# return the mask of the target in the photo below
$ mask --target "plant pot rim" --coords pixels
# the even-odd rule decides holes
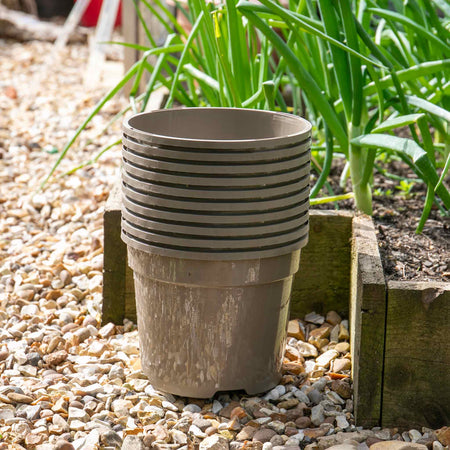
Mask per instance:
[[[301,215],[288,220],[269,225],[261,224],[251,226],[245,225],[212,227],[207,223],[190,224],[155,220],[156,219],[140,216],[124,208],[122,211],[122,215],[128,223],[134,224],[149,231],[156,230],[154,231],[171,232],[181,234],[187,234],[193,236],[211,237],[213,239],[217,237],[223,238],[228,237],[232,238],[235,237],[245,238],[264,237],[273,234],[285,233],[305,225],[310,218],[307,210]]]
[[[308,164],[276,174],[267,174],[263,175],[234,177],[230,176],[213,177],[206,174],[186,174],[178,175],[174,173],[156,172],[139,168],[128,164],[124,164],[123,168],[127,174],[140,178],[149,182],[156,182],[182,185],[199,186],[205,187],[230,186],[244,189],[261,187],[289,182],[303,177],[310,172],[310,168]]]
[[[178,221],[192,223],[210,223],[227,225],[232,224],[247,225],[249,226],[261,223],[288,220],[294,216],[303,213],[309,209],[309,201],[304,201],[302,204],[276,211],[262,212],[247,214],[238,213],[225,215],[221,214],[206,214],[205,212],[197,213],[190,211],[181,212],[179,211],[167,211],[140,204],[122,195],[123,207],[144,216],[153,217],[173,221]]]
[[[309,199],[309,186],[306,186],[301,190],[297,192],[288,194],[282,198],[272,199],[247,199],[244,201],[234,202],[226,200],[221,202],[214,201],[214,199],[191,199],[187,198],[181,199],[167,197],[159,195],[143,194],[127,186],[123,186],[122,191],[126,197],[146,206],[154,206],[168,210],[177,211],[182,210],[200,213],[212,211],[219,213],[234,213],[249,214],[282,208],[291,207],[304,203]]]
[[[187,248],[171,246],[171,248],[158,246],[154,243],[147,242],[143,240],[137,240],[133,237],[128,235],[122,229],[121,237],[124,243],[135,249],[150,253],[155,253],[159,255],[187,259],[215,261],[250,260],[251,259],[260,259],[284,255],[291,253],[304,247],[308,242],[308,233],[294,242],[278,246],[273,248],[251,249],[237,249],[236,251],[210,250],[187,250]]]
[[[129,186],[138,191],[145,194],[161,194],[168,197],[173,197],[177,198],[184,197],[192,199],[201,199],[204,201],[209,201],[209,199],[220,200],[235,200],[238,193],[240,201],[246,201],[278,198],[289,193],[297,192],[309,184],[309,175],[306,175],[298,180],[291,181],[282,185],[268,186],[263,186],[259,188],[237,189],[231,189],[224,187],[212,187],[204,189],[196,188],[192,188],[187,185],[176,185],[172,186],[149,182],[132,176],[124,171],[122,173],[122,181]]]
[[[229,162],[236,163],[245,162],[258,163],[275,162],[281,159],[286,159],[294,156],[298,154],[303,154],[310,151],[310,140],[308,139],[300,143],[288,146],[269,149],[241,151],[223,149],[212,151],[209,149],[169,148],[171,147],[153,145],[144,141],[133,138],[124,134],[122,138],[123,147],[136,154],[144,157],[157,159],[160,158],[177,161],[182,160],[206,162]]]
[[[240,162],[236,164],[212,162],[172,160],[171,161],[155,159],[137,154],[122,147],[122,159],[124,166],[131,165],[145,170],[154,171],[162,170],[179,174],[183,173],[187,175],[192,174],[198,175],[215,173],[222,176],[227,175],[254,176],[288,170],[297,167],[310,164],[310,158],[309,149],[305,152],[294,156],[286,160],[268,161],[256,163],[246,163]]]
[[[123,123],[124,134],[143,140],[150,144],[156,144],[176,147],[199,148],[240,150],[251,149],[267,149],[300,143],[310,138],[312,125],[305,119],[286,113],[244,108],[218,108],[201,107],[197,108],[186,108],[159,110],[136,114],[126,119]],[[190,116],[189,121],[194,124],[201,120],[208,120],[222,123],[226,116],[235,116],[234,120],[240,119],[234,124],[245,123],[245,119],[266,122],[259,129],[265,132],[271,122],[281,124],[282,121],[290,126],[290,130],[274,136],[269,135],[259,138],[247,137],[239,139],[218,138],[214,139],[198,137],[171,136],[168,132],[155,131],[151,132],[140,129],[143,121],[148,120],[172,121],[172,129],[177,129],[176,120],[184,120]]]

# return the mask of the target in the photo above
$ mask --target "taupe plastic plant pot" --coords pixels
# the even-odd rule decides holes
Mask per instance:
[[[274,258],[233,261],[207,261],[168,257],[137,250],[128,246],[128,261],[134,272],[141,360],[143,369],[154,387],[167,392],[188,397],[210,398],[218,391],[243,389],[250,395],[265,391],[278,384],[286,336],[292,278],[298,269],[300,250]]]
[[[154,146],[143,141],[139,141],[124,134],[122,140],[123,148],[140,156],[157,159],[164,159],[178,161],[198,161],[202,163],[207,162],[246,163],[252,162],[253,163],[285,159],[300,155],[305,152],[309,152],[310,144],[309,136],[304,142],[297,145],[288,146],[284,148],[278,148],[262,150],[251,149],[242,152],[234,150],[229,150],[217,149],[213,152],[208,149],[195,149],[162,147]]]
[[[253,176],[278,173],[297,167],[301,167],[310,162],[309,152],[288,159],[278,161],[260,162],[256,164],[251,164],[239,162],[234,164],[217,163],[213,164],[208,164],[197,161],[185,161],[177,162],[147,158],[130,152],[122,148],[122,154],[125,167],[129,164],[146,170],[157,171],[164,171],[177,173],[198,174],[205,174],[217,176]]]
[[[256,213],[230,213],[226,214],[220,212],[203,211],[199,213],[186,210],[169,211],[143,205],[133,201],[122,195],[122,201],[123,207],[130,211],[145,218],[195,224],[228,225],[233,225],[248,226],[262,224],[278,223],[286,220],[290,220],[295,217],[299,217],[309,210],[309,203],[308,199],[292,207]]]
[[[174,233],[178,235],[197,236],[212,236],[217,238],[236,237],[243,237],[252,238],[256,236],[260,237],[292,231],[302,226],[308,222],[308,212],[303,213],[300,217],[297,216],[290,220],[280,222],[272,224],[262,224],[254,226],[244,225],[246,226],[212,226],[208,223],[202,224],[186,224],[186,223],[151,220],[135,214],[124,208],[122,211],[122,216],[128,223],[133,224],[145,230],[153,230],[157,232]]]
[[[151,194],[161,194],[178,198],[182,197],[189,198],[223,200],[236,200],[236,189],[224,188],[219,187],[204,189],[197,189],[190,186],[175,186],[175,187],[148,182],[134,177],[122,170],[122,179],[124,183],[139,192]],[[250,189],[239,189],[239,200],[264,199],[279,197],[297,192],[309,185],[309,173],[300,179],[282,185],[270,186],[264,186],[260,188]]]
[[[213,237],[215,236],[203,236],[184,234],[177,235],[173,233],[163,232],[155,230],[145,230],[133,224],[122,218],[122,230],[129,235],[141,240],[162,246],[166,245],[170,247],[175,246],[179,248],[200,252],[218,251],[225,252],[245,252],[249,250],[264,248],[280,247],[308,236],[308,224],[284,232],[274,233],[268,236],[247,236],[246,238],[225,236]]]
[[[124,184],[122,187],[122,191],[125,196],[142,204],[148,206],[157,206],[168,209],[179,209],[193,211],[220,211],[225,213],[230,212],[238,212],[248,213],[293,206],[309,198],[309,185],[297,192],[279,198],[266,200],[267,199],[251,199],[244,201],[233,201],[208,199],[208,200],[184,198],[170,197],[139,192]]]
[[[162,110],[145,113],[137,114],[125,120],[123,127],[125,135],[152,145],[160,147],[171,147],[176,150],[183,149],[230,151],[245,151],[250,152],[270,150],[299,145],[310,139],[311,124],[304,119],[288,114],[257,110],[226,108],[181,108],[183,109]]]
[[[157,389],[188,397],[210,397],[218,391],[244,389],[251,395],[269,389],[278,384],[286,335],[292,279],[299,266],[300,251],[308,241],[310,123],[298,117],[275,112],[226,108],[187,108],[138,114],[124,122],[122,195],[123,199],[122,238],[128,247],[128,261],[134,273],[142,368]]]
[[[141,179],[145,181],[159,183],[168,183],[174,185],[183,185],[209,187],[213,188],[218,186],[227,187],[254,188],[291,182],[302,178],[310,169],[308,164],[275,174],[269,174],[258,176],[225,176],[210,174],[198,175],[185,173],[179,174],[164,172],[158,172],[142,168],[126,162],[122,165],[126,173]]]

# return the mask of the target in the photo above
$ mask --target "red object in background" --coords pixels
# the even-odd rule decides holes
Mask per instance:
[[[88,27],[95,27],[97,24],[103,0],[90,0],[89,4],[83,16],[81,21],[81,25]],[[120,2],[116,20],[115,25],[116,27],[121,25],[121,8],[122,6]]]

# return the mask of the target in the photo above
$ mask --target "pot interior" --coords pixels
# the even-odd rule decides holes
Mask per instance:
[[[220,142],[227,141],[261,141],[297,137],[308,139],[311,125],[305,120],[293,115],[268,111],[227,108],[184,108],[176,110],[163,110],[140,114],[133,116],[126,121],[125,128],[130,127],[136,132],[155,136],[179,139]]]

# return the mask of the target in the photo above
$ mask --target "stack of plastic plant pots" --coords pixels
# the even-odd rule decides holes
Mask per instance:
[[[124,123],[122,181],[123,202],[122,215],[122,238],[128,246],[129,264],[134,271],[139,331],[143,368],[155,387],[177,394],[195,397],[210,397],[218,390],[244,389],[251,394],[271,388],[278,381],[286,331],[292,277],[298,269],[300,250],[307,243],[308,226],[310,157],[310,125],[306,120],[291,115],[266,111],[225,108],[188,108],[157,111],[132,116]]]

